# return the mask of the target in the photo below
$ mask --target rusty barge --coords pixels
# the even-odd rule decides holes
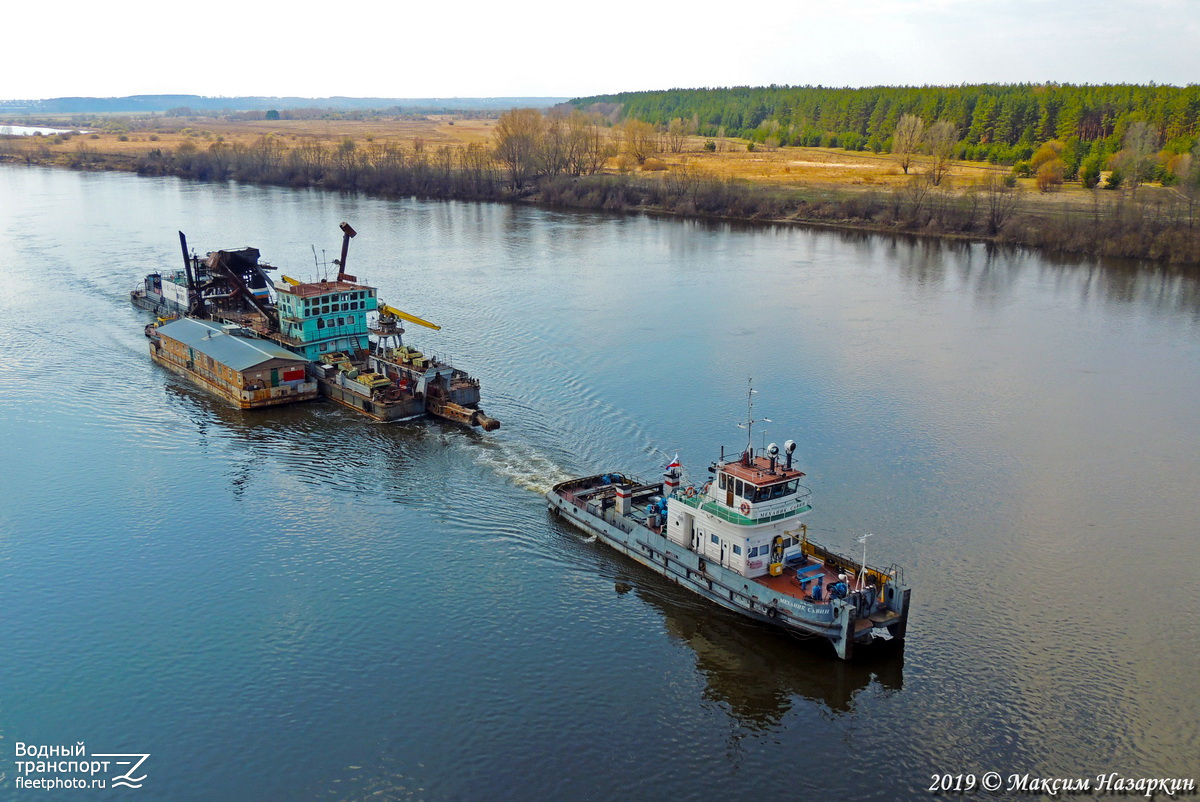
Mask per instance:
[[[481,410],[480,382],[445,359],[429,355],[403,342],[403,321],[440,331],[440,326],[381,302],[376,289],[345,272],[350,239],[358,233],[343,221],[341,257],[333,262],[338,270],[336,278],[305,282],[284,275],[277,284],[270,274],[276,268],[261,261],[258,248],[214,251],[202,258],[189,252],[184,232],[179,233],[185,269],[170,274],[154,273],[130,297],[135,305],[161,313],[185,309],[186,318],[216,322],[243,338],[259,338],[296,355],[305,364],[305,382],[315,383],[321,395],[379,422],[393,422],[429,415],[493,432],[501,423]],[[162,354],[161,338],[154,323],[146,327],[152,350]],[[273,375],[263,381],[276,388],[281,379]],[[302,393],[289,393],[291,400],[303,400]],[[220,372],[224,365],[207,366]]]

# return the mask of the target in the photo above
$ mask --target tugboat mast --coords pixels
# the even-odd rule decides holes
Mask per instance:
[[[770,419],[766,418],[755,420],[752,413],[753,399],[753,395],[758,392],[752,388],[752,376],[748,380],[747,403],[748,407],[746,424],[739,423],[738,426],[747,430],[748,434],[748,442],[744,457],[747,462],[753,457],[752,434],[752,428],[755,423],[764,422],[774,422]]]

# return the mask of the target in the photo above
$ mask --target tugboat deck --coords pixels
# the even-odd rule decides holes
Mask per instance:
[[[817,575],[821,576],[821,584],[824,589],[838,580],[838,572],[819,563],[809,563],[798,567],[785,567],[782,574],[778,576],[769,575],[753,578],[756,582],[779,593],[820,605],[829,603],[830,599],[827,592],[823,591],[822,598],[818,600],[813,598],[811,591],[815,584]],[[810,580],[801,584],[799,576],[803,571],[805,577],[814,577]],[[820,564],[822,570],[818,573],[804,570],[814,568]]]

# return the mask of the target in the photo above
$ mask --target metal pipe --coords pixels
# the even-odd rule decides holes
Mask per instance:
[[[191,260],[188,253],[186,238],[184,232],[178,231],[184,263],[189,299],[188,312],[204,316],[206,311],[204,300],[197,289],[192,269]],[[197,305],[198,309],[193,309],[193,305]]]
[[[356,231],[346,222],[341,222],[340,227],[343,232],[343,239],[339,267],[338,280],[356,281],[356,277],[348,275],[345,271],[348,252],[349,242],[352,237],[356,236]]]

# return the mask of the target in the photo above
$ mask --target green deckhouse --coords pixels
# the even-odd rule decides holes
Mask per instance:
[[[323,280],[310,283],[283,284],[276,287],[281,334],[291,343],[294,350],[311,360],[318,360],[322,354],[342,351],[352,353],[367,350],[369,346],[367,313],[379,307],[375,288],[342,280],[334,281]]]

